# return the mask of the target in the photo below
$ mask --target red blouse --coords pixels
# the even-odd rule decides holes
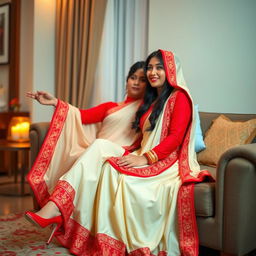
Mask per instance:
[[[191,104],[189,99],[185,92],[181,91],[179,91],[177,95],[173,112],[171,119],[169,134],[162,142],[155,147],[153,149],[156,154],[157,154],[158,158],[158,159],[162,159],[166,157],[172,153],[182,142],[186,132],[189,123],[191,119],[192,110],[191,108]]]
[[[114,102],[106,102],[92,108],[88,109],[80,109],[81,119],[83,124],[90,124],[100,122],[102,122],[104,119],[108,110],[112,108],[117,106],[118,104]]]
[[[81,119],[83,124],[90,124],[100,122],[102,122],[106,116],[108,111],[109,110],[119,105],[118,103],[114,102],[107,102],[91,108],[89,109],[80,109]],[[136,99],[129,98],[131,97],[127,97],[127,99],[123,102],[119,104],[122,104],[134,101]]]

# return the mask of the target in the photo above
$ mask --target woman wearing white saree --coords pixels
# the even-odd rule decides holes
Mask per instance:
[[[145,61],[138,61],[131,66],[126,79],[126,99],[122,102],[109,102],[103,103],[95,107],[88,109],[79,109],[71,105],[68,106],[68,111],[72,112],[73,121],[69,120],[73,123],[77,117],[81,116],[82,123],[87,146],[93,142],[97,138],[104,138],[123,146],[132,144],[137,136],[131,128],[131,124],[134,119],[134,116],[140,104],[144,94],[146,83],[144,72]],[[30,92],[27,93],[27,97],[37,100],[40,104],[58,107],[63,103],[62,102],[47,92],[41,91],[37,91],[36,93]]]
[[[191,98],[185,83],[180,65],[173,53],[160,50],[151,54],[146,61],[146,73],[149,83],[146,89],[143,105],[139,108],[133,125],[135,129],[142,131],[143,137],[139,144],[124,148],[107,140],[98,139],[82,153],[74,164],[60,179],[50,186],[45,182],[48,192],[43,202],[41,210],[36,213],[26,211],[26,217],[31,221],[43,227],[54,223],[60,232],[55,234],[59,241],[75,255],[167,255],[176,256],[180,255],[191,256],[198,255],[198,241],[193,201],[193,183],[200,181],[209,174],[205,171],[200,171],[196,158],[194,148],[194,117]],[[47,176],[47,171],[52,168],[55,157],[54,153],[48,165],[43,166],[40,170],[31,170],[28,177],[31,187],[35,190],[38,177]],[[55,132],[62,135],[63,128]],[[57,138],[54,143],[59,143]]]
[[[140,135],[135,133],[131,128],[132,122],[134,120],[135,114],[142,100],[146,85],[146,80],[144,72],[145,61],[138,61],[131,66],[126,79],[126,99],[122,102],[107,102],[86,110],[79,109],[56,98],[47,92],[39,91],[35,93],[31,92],[27,92],[27,97],[37,100],[41,104],[56,107],[49,130],[43,144],[37,159],[30,172],[33,177],[34,173],[37,180],[37,185],[33,187],[35,197],[40,206],[44,205],[45,201],[49,196],[49,188],[55,185],[57,181],[65,172],[69,170],[81,153],[97,138],[104,138],[123,146],[132,144]],[[43,171],[39,177],[37,170],[42,168],[42,162],[47,166],[50,162],[41,160],[45,157],[46,152],[50,152],[47,158],[49,161],[54,152],[54,161],[51,161],[52,168],[49,168],[45,176]],[[60,131],[64,129],[60,137],[58,132],[58,144],[55,140],[52,144],[52,137],[56,135],[56,130]],[[62,164],[64,159],[65,165]],[[69,129],[73,130],[70,133]],[[52,149],[49,151],[49,146]]]

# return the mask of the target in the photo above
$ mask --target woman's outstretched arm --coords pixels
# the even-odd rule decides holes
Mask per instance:
[[[27,91],[26,96],[35,100],[39,102],[40,104],[45,105],[49,105],[57,107],[58,99],[49,93],[44,91],[38,91],[36,92],[28,92]]]

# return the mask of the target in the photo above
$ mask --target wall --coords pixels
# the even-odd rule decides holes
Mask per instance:
[[[174,51],[179,57],[182,64],[185,77],[194,99],[195,103],[198,103],[201,111],[239,113],[256,113],[256,81],[255,77],[256,65],[256,35],[255,24],[256,0],[217,0],[213,1],[207,0],[157,0],[150,0],[149,25],[149,52],[160,48]]]
[[[20,96],[23,110],[30,110],[32,122],[37,122],[50,121],[53,112],[53,108],[40,105],[40,104],[25,97],[25,93],[28,91],[35,91],[40,90],[49,92],[55,95],[55,14],[56,2],[51,0],[22,0],[21,10],[21,40],[20,89]]]

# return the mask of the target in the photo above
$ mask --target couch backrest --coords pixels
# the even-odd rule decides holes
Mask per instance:
[[[216,119],[218,116],[222,114],[234,121],[246,121],[252,119],[256,119],[256,114],[240,114],[226,113],[222,113],[204,112],[199,112],[201,125],[202,131],[204,136],[205,133],[209,128],[211,126],[212,120]],[[256,136],[253,141],[255,144],[256,142]]]

